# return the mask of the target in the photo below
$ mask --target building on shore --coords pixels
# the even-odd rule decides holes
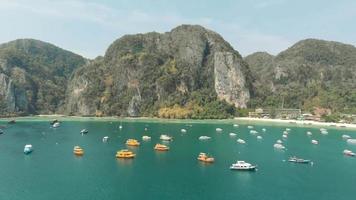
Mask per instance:
[[[280,108],[276,108],[266,109],[258,108],[253,112],[249,112],[249,117],[256,118],[269,118],[288,119],[299,119],[302,115],[301,109],[294,109]]]

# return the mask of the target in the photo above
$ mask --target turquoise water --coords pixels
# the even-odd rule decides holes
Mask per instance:
[[[98,199],[106,200],[129,199],[206,199],[289,200],[305,199],[322,200],[349,200],[355,198],[354,191],[356,184],[356,158],[346,157],[341,153],[345,148],[356,152],[356,146],[349,145],[341,138],[341,134],[348,134],[356,139],[356,131],[341,129],[329,129],[329,135],[321,135],[318,128],[292,127],[288,139],[283,142],[288,150],[280,151],[273,149],[274,142],[281,137],[285,126],[253,125],[263,138],[259,142],[254,135],[250,134],[246,124],[236,128],[230,123],[195,123],[133,122],[122,122],[123,130],[118,130],[119,122],[101,121],[92,121],[66,121],[57,129],[50,128],[49,121],[21,121],[4,129],[5,133],[0,136],[0,199],[60,200],[67,199],[83,200]],[[138,156],[132,160],[116,160],[115,155],[116,151],[126,147],[125,142],[127,138],[135,138],[141,141],[143,135],[152,136],[152,141],[142,142],[139,148],[131,148]],[[244,160],[258,165],[258,171],[254,172],[229,171],[229,166],[237,160]],[[159,136],[164,133],[174,136],[174,141],[169,143],[170,152],[154,152],[153,147],[159,140]],[[215,164],[203,164],[195,160],[200,151],[212,154],[216,160]],[[294,164],[282,161],[292,155],[296,155],[313,161],[313,165]],[[82,158],[74,156],[72,151],[74,145],[80,145],[86,152]],[[34,150],[31,155],[23,155],[23,146],[28,143],[33,144]],[[211,141],[198,141],[200,135],[212,136]],[[89,134],[82,136],[78,133],[84,128],[89,129]],[[246,140],[247,144],[243,145],[236,142],[237,137]],[[109,143],[102,143],[102,137],[106,135],[110,137]],[[310,139],[317,139],[320,145],[311,145]],[[238,134],[234,139],[229,136],[230,131]],[[218,133],[214,130],[218,127],[223,128],[223,133]],[[187,129],[186,135],[180,132],[181,127]],[[313,133],[311,137],[306,135],[307,130]],[[261,128],[267,128],[266,132],[262,134]]]

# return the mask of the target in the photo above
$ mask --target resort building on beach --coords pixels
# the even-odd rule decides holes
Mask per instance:
[[[289,109],[285,108],[275,109],[266,109],[258,108],[253,112],[249,112],[249,117],[258,118],[269,118],[288,119],[296,119],[300,118],[302,114],[301,109]]]

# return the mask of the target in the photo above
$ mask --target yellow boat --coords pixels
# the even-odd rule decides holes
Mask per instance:
[[[78,156],[80,156],[84,155],[84,151],[81,147],[77,146],[75,146],[73,150],[73,153]]]
[[[168,151],[169,149],[169,147],[165,145],[161,144],[156,144],[154,148],[155,150],[160,151]]]
[[[214,158],[213,157],[209,157],[206,153],[200,153],[197,159],[200,161],[208,163],[210,163],[214,162]]]
[[[124,150],[117,151],[116,156],[116,158],[134,158],[136,154],[135,154],[132,152],[126,149],[122,149]]]
[[[129,139],[126,141],[126,145],[131,146],[139,146],[140,144],[137,140],[133,139]]]

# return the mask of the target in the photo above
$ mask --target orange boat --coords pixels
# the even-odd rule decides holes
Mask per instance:
[[[80,156],[84,155],[84,151],[81,147],[77,146],[75,146],[73,150],[73,153],[78,156]]]
[[[165,145],[161,144],[156,144],[154,148],[155,150],[160,151],[168,151],[169,149],[169,147]]]
[[[133,139],[129,139],[126,141],[126,145],[131,146],[139,146],[140,144],[137,140]]]
[[[206,153],[200,153],[197,159],[200,161],[208,163],[210,163],[214,162],[214,158],[213,157],[209,157]]]
[[[126,149],[122,149],[124,150],[117,151],[116,156],[116,158],[126,158],[124,159],[129,158],[134,158],[136,154],[135,154],[132,152]]]

